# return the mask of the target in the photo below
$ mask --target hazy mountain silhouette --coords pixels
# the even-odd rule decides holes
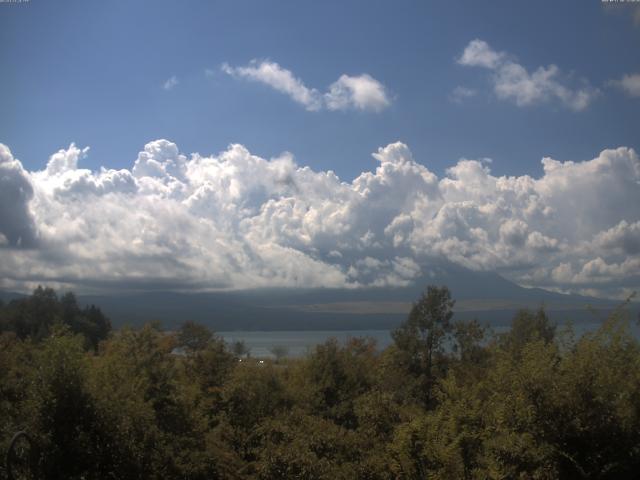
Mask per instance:
[[[519,308],[536,308],[543,304],[551,317],[559,321],[570,319],[577,321],[584,319],[593,320],[593,314],[588,311],[587,306],[604,312],[614,307],[616,302],[575,295],[565,295],[536,288],[523,288],[495,273],[473,271],[454,265],[445,265],[434,268],[407,287],[394,288],[390,287],[359,289],[305,289],[273,288],[227,292],[195,293],[182,293],[161,291],[106,295],[80,296],[80,302],[97,304],[109,315],[115,325],[136,324],[151,320],[159,320],[168,328],[173,328],[186,320],[199,321],[218,331],[233,330],[294,330],[381,329],[392,328],[406,317],[412,302],[416,300],[428,284],[447,285],[456,301],[456,318],[474,318],[494,324],[506,324]]]
[[[524,288],[495,273],[472,271],[456,265],[446,264],[430,268],[427,273],[414,281],[410,286],[357,289],[289,288],[272,288],[224,292],[196,293],[180,293],[172,291],[136,291],[99,295],[78,295],[81,304],[96,304],[109,316],[116,327],[125,324],[138,325],[151,320],[161,321],[166,328],[174,328],[186,320],[201,322],[218,331],[233,330],[322,330],[383,329],[392,328],[405,319],[412,302],[416,300],[427,285],[447,285],[456,301],[456,318],[475,318],[496,325],[507,323],[519,308],[537,308],[543,304],[554,320],[592,321],[594,313],[587,310],[589,306],[604,315],[620,302],[604,300],[576,295],[564,295],[537,288]],[[0,292],[0,299],[7,301],[22,295],[9,292]]]

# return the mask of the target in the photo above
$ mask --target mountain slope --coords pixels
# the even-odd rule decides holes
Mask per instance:
[[[448,265],[434,270],[409,286],[400,288],[339,289],[268,289],[203,293],[153,292],[132,293],[123,295],[80,296],[80,302],[98,304],[112,319],[115,325],[136,324],[151,320],[158,320],[171,329],[188,319],[201,322],[217,330],[308,330],[393,328],[405,318],[411,306],[428,284],[448,285],[456,302],[456,318],[477,318],[484,322],[498,324],[507,323],[519,308],[536,308],[544,304],[550,315],[557,320],[593,318],[587,310],[587,306],[606,311],[614,307],[616,302],[575,295],[564,295],[539,289],[523,288],[495,273],[475,272],[460,267]]]

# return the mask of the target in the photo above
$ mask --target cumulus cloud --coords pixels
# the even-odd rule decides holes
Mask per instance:
[[[364,74],[357,76],[342,75],[337,81],[331,84],[327,93],[322,94],[314,88],[309,88],[290,71],[271,61],[258,61],[254,59],[247,66],[233,67],[225,63],[221,68],[223,72],[237,78],[244,78],[265,84],[278,91],[287,95],[296,102],[302,105],[309,111],[317,111],[325,108],[331,110],[345,110],[349,109],[379,111],[390,105],[390,101],[383,85],[368,74]]]
[[[345,110],[350,108],[361,110],[372,110],[379,111],[389,106],[390,102],[386,94],[384,86],[379,82],[367,74],[357,76],[353,76],[343,75],[329,87],[329,92],[325,94],[326,107],[331,110]]]
[[[491,69],[496,69],[503,61],[505,54],[500,52],[496,52],[489,46],[487,42],[478,39],[474,39],[469,43],[458,60],[460,65],[481,67]]]
[[[484,68],[492,71],[492,80],[494,92],[499,99],[511,101],[521,107],[553,101],[558,101],[565,106],[575,111],[585,110],[598,94],[598,90],[590,85],[585,81],[581,88],[571,88],[566,85],[567,80],[556,65],[542,66],[530,72],[522,65],[511,59],[507,53],[493,50],[486,41],[475,39],[468,44],[457,61],[459,65]]]
[[[9,148],[4,145],[0,144],[0,249],[4,246],[25,247],[33,246],[37,237],[37,231],[29,204],[33,196],[33,189],[28,174],[23,168],[21,163],[14,158]]]
[[[611,228],[596,235],[594,239],[596,245],[608,251],[612,251],[627,255],[634,255],[640,253],[640,221],[630,224],[623,219],[620,223]]]
[[[640,161],[635,151],[624,147],[602,151],[595,158],[578,162],[564,162],[544,157],[542,176],[493,176],[488,160],[461,159],[440,178],[415,159],[407,146],[398,142],[379,149],[373,156],[378,166],[347,183],[330,171],[316,171],[298,164],[289,153],[270,159],[261,158],[236,143],[217,155],[184,154],[169,140],[157,140],[145,145],[129,169],[92,171],[80,167],[89,150],[71,146],[52,155],[44,169],[27,173],[6,147],[1,147],[0,286],[16,288],[38,282],[84,288],[115,288],[121,285],[183,289],[227,289],[272,286],[336,287],[405,286],[422,277],[433,263],[448,261],[471,269],[497,271],[520,284],[561,290],[617,295],[640,286]]]

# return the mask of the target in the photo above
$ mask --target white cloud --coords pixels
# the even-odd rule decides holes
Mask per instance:
[[[163,89],[168,91],[171,90],[179,84],[179,82],[178,78],[174,75],[173,75],[165,81],[163,85]]]
[[[562,284],[589,286],[598,296],[598,291],[597,287],[603,284],[608,284],[615,283],[621,279],[629,278],[630,277],[636,281],[640,280],[640,257],[634,257],[627,258],[618,263],[614,262],[609,263],[601,257],[597,257],[582,264],[576,269],[569,263],[563,263],[552,271],[553,279]]]
[[[511,101],[521,107],[533,105],[545,102],[558,101],[565,106],[575,111],[585,110],[600,92],[591,86],[585,80],[581,88],[570,88],[557,66],[552,64],[547,67],[539,67],[531,73],[522,65],[510,59],[506,52],[498,52],[492,49],[487,42],[477,39],[469,43],[458,60],[459,65],[485,68],[493,71],[492,80],[494,92],[499,99]]]
[[[280,92],[288,95],[296,102],[304,106],[308,110],[312,111],[319,110],[322,106],[321,94],[317,90],[307,88],[301,80],[295,77],[291,71],[283,68],[278,64],[274,62],[252,60],[248,66],[240,67],[232,67],[225,63],[222,66],[222,71],[234,77],[245,78],[263,83],[271,87]]]
[[[290,71],[273,62],[252,60],[247,66],[232,67],[226,63],[222,65],[222,71],[236,78],[244,78],[266,84],[278,91],[287,95],[296,102],[302,105],[309,111],[316,111],[326,108],[330,110],[345,110],[350,109],[380,111],[391,104],[383,85],[368,74],[353,76],[343,75],[329,87],[328,92],[323,95],[318,90],[308,87]]]
[[[503,53],[494,51],[488,44],[488,43],[479,39],[475,39],[468,44],[460,58],[457,61],[460,65],[481,67],[491,69],[496,69],[503,61],[505,54]]]
[[[130,170],[88,170],[79,167],[88,150],[73,146],[53,154],[44,169],[28,173],[6,147],[0,146],[0,286],[17,288],[39,282],[82,288],[144,287],[217,289],[271,286],[344,287],[406,285],[426,272],[428,266],[444,260],[477,270],[495,270],[521,284],[567,291],[619,294],[640,287],[640,160],[634,151],[626,147],[603,151],[592,160],[565,162],[543,158],[544,173],[540,178],[493,176],[487,160],[459,160],[441,179],[415,160],[406,145],[394,142],[373,154],[378,164],[374,171],[364,172],[351,182],[343,182],[332,172],[316,171],[297,165],[290,153],[268,160],[255,155],[237,143],[216,156],[184,155],[173,142],[158,140],[145,145]]]
[[[325,94],[325,100],[327,108],[331,110],[346,110],[350,108],[361,110],[370,110],[379,111],[389,106],[390,102],[382,84],[367,74],[357,76],[353,76],[343,75],[329,87],[329,92]]]
[[[640,253],[640,221],[630,224],[623,219],[620,223],[609,229],[601,232],[595,236],[594,241],[599,247],[612,251],[627,255],[634,255]]]
[[[620,80],[616,80],[609,82],[613,85],[618,87],[624,91],[628,95],[632,97],[640,97],[640,73],[633,74],[625,74]]]
[[[450,97],[452,101],[459,104],[463,102],[463,101],[476,95],[477,91],[471,88],[461,86],[457,86],[452,90]]]
[[[67,150],[61,149],[50,157],[46,168],[47,174],[51,176],[61,174],[65,172],[77,169],[78,161],[86,156],[89,150],[89,146],[81,150],[76,147],[73,142]]]
[[[33,189],[28,174],[23,168],[21,163],[14,158],[9,148],[0,143],[0,246],[33,246],[37,237],[34,219],[30,207],[30,203],[33,196]]]

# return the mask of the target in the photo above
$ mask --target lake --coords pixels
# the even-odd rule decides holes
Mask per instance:
[[[250,350],[251,356],[255,357],[272,358],[271,349],[276,346],[287,348],[289,357],[302,357],[312,350],[315,346],[323,343],[330,338],[336,338],[341,344],[353,337],[368,337],[374,339],[380,351],[392,344],[391,332],[387,330],[328,330],[324,331],[238,331],[216,332],[229,344],[241,339]],[[576,338],[587,332],[596,330],[602,323],[591,321],[587,322],[574,323],[573,328]],[[640,340],[640,328],[636,322],[630,322],[632,331],[635,337]],[[501,326],[495,326],[492,331],[499,333],[507,331],[509,327]],[[563,329],[560,324],[557,330]]]
[[[369,337],[375,339],[379,349],[384,349],[392,343],[391,335],[389,330],[362,330],[340,331],[328,330],[330,331],[248,331],[226,332],[216,332],[229,344],[241,339],[250,350],[251,356],[269,358],[273,357],[270,351],[274,346],[281,346],[287,348],[289,357],[300,357],[305,355],[317,345],[322,343],[331,338],[335,338],[342,344],[350,338],[359,337]]]

